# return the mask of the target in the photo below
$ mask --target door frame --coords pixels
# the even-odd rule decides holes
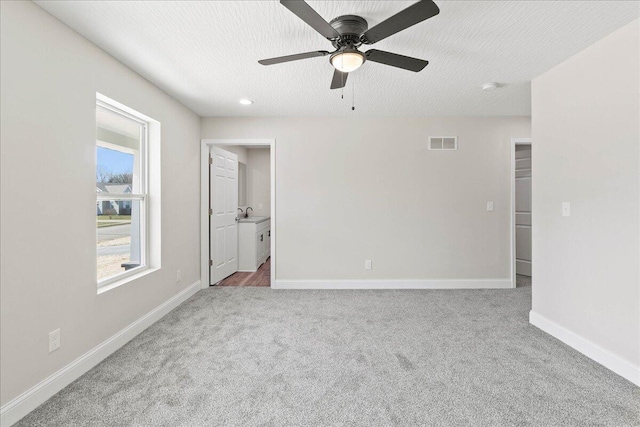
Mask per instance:
[[[511,246],[510,250],[511,260],[511,272],[512,288],[516,288],[516,255],[515,251],[516,247],[515,218],[515,170],[516,166],[515,157],[516,145],[531,145],[533,148],[532,138],[511,138],[510,151],[510,230]],[[532,160],[533,158],[533,152],[532,154]]]
[[[201,139],[201,205],[200,216],[201,222],[200,231],[201,253],[201,285],[204,290],[210,286],[210,276],[209,259],[210,255],[209,208],[209,160],[210,147],[215,145],[224,149],[225,145],[259,146],[270,148],[270,201],[271,209],[270,213],[271,227],[271,246],[270,250],[271,268],[270,286],[273,288],[276,280],[276,240],[277,236],[276,227],[276,139]]]

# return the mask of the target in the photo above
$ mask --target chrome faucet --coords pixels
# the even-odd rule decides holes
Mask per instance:
[[[249,216],[249,210],[250,208],[252,212],[253,211],[253,207],[252,209],[250,206],[246,208],[245,218],[248,218]]]

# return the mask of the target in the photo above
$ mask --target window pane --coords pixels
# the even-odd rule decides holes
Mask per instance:
[[[142,177],[142,135],[144,135],[144,125],[136,121],[107,109],[98,106],[96,110],[96,136],[97,140],[96,155],[96,183],[110,185],[110,188],[105,188],[98,185],[98,191],[106,191],[112,193],[145,193]]]
[[[97,247],[97,278],[98,282],[122,273],[130,269],[143,265],[141,246],[142,241],[141,224],[142,213],[141,208],[144,202],[139,200],[119,200],[115,199],[107,201],[97,201],[97,219],[96,223]]]
[[[114,149],[97,146],[96,156],[97,176],[97,182],[105,184],[111,184],[110,193],[128,193],[132,192],[131,186],[133,182],[134,159],[134,155]]]

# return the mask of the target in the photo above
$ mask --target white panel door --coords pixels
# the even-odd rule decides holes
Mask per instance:
[[[214,284],[234,273],[238,270],[238,228],[237,224],[238,194],[238,159],[236,154],[228,152],[217,147],[211,147],[210,153],[212,161],[210,167],[210,257],[211,261],[210,274],[210,284]]]

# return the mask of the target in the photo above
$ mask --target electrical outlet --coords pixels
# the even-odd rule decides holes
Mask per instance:
[[[260,210],[263,210],[263,206],[264,207],[262,203],[261,202],[258,206],[259,211]]]
[[[372,268],[372,261],[370,260],[365,260],[365,269],[367,270],[371,270]]]
[[[176,282],[180,282],[181,280],[181,270],[177,270],[176,277]]]
[[[60,333],[60,329],[57,329],[49,333],[49,353],[50,353],[60,348],[61,344]]]
[[[562,205],[562,216],[565,217],[569,217],[570,215],[570,202],[563,202]]]
[[[493,212],[494,210],[494,202],[487,202],[486,210],[489,212]]]

